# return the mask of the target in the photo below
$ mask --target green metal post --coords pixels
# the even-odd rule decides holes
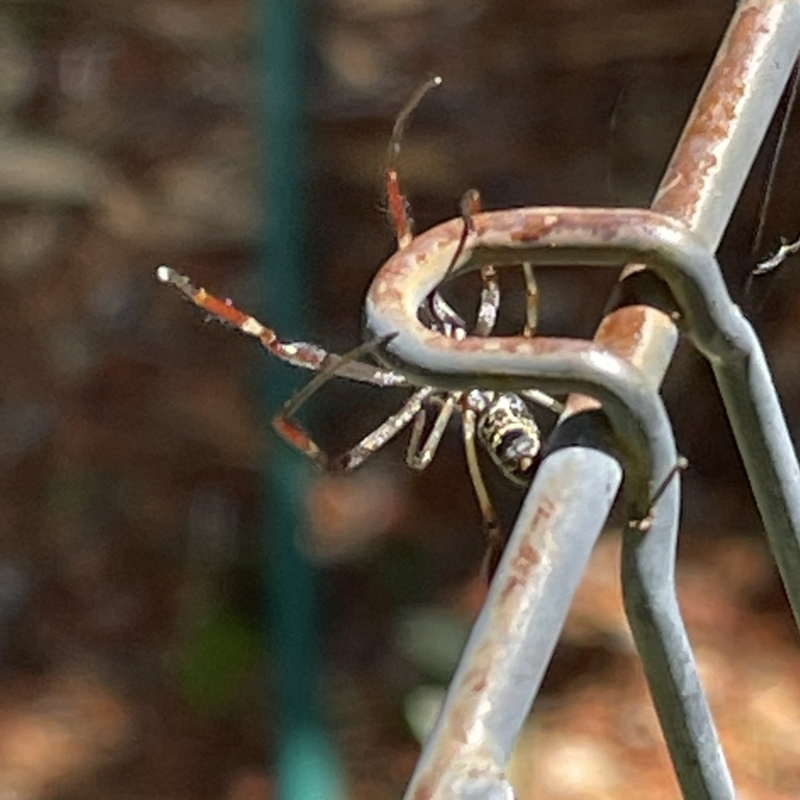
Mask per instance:
[[[277,442],[270,450],[263,472],[264,551],[265,594],[268,600],[270,654],[278,719],[276,725],[278,736],[277,771],[280,800],[337,800],[344,796],[338,761],[326,734],[319,707],[319,681],[321,670],[317,625],[315,568],[296,546],[304,527],[304,497],[309,467],[303,458]],[[264,245],[260,271],[266,309],[265,318],[286,336],[297,336],[307,326],[303,318],[305,288],[310,285],[306,247],[306,158],[304,54],[305,15],[302,0],[260,0],[258,7],[260,26],[261,87],[263,190],[265,216]],[[300,377],[281,365],[270,365],[264,393],[265,421],[295,388]]]

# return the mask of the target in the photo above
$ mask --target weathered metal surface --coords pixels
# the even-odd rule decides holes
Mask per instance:
[[[574,395],[569,403],[572,414],[556,431],[553,453],[544,460],[525,503],[485,605],[468,644],[436,728],[426,746],[405,798],[510,798],[513,793],[502,771],[551,653],[576,583],[622,478],[616,458],[604,451],[609,438],[591,400]],[[640,257],[661,267],[677,262],[671,296],[643,278],[637,262],[624,271],[620,305],[604,319],[593,342],[468,340],[437,350],[432,331],[417,331],[425,357],[417,350],[403,369],[421,382],[443,382],[450,386],[478,385],[518,386],[527,367],[543,378],[542,388],[565,387],[578,371],[610,411],[618,436],[626,437],[625,406],[634,410],[640,435],[656,419],[635,409],[660,384],[677,340],[678,307],[701,349],[713,361],[752,479],[766,460],[777,473],[776,488],[754,486],[785,581],[798,574],[797,513],[796,465],[785,470],[776,463],[790,442],[784,426],[771,424],[768,415],[782,420],[765,364],[742,326],[731,350],[719,330],[720,312],[740,327],[743,321],[725,294],[713,256],[692,273],[694,287],[682,287],[681,271],[694,258],[665,253],[662,243]],[[776,105],[800,45],[800,2],[741,2],[654,201],[654,209],[678,219],[672,245],[691,243],[686,227],[696,232],[696,252],[709,254],[718,243]],[[631,527],[626,533],[622,567],[627,609],[685,797],[731,799],[734,792],[696,674],[674,596],[673,566],[678,504],[678,480],[672,480],[653,511],[652,527],[645,535]],[[474,225],[485,246],[466,257],[502,260],[502,248],[519,251],[549,235],[547,261],[588,259],[587,249],[599,246],[604,253],[591,263],[604,263],[614,247],[602,242],[606,221],[594,218],[581,230],[574,215],[587,211],[560,209],[519,226],[519,216],[537,211],[525,208],[516,218],[478,215]],[[431,277],[432,292],[441,276],[426,262],[451,257],[461,230],[458,221],[441,226],[410,247],[408,267]],[[588,364],[600,360],[613,372],[609,350],[639,368],[638,396],[628,396],[620,384],[607,393],[593,386]],[[369,301],[415,320],[418,284],[396,293],[402,274],[379,273]],[[407,358],[406,342],[392,342],[394,358]],[[622,385],[638,371],[622,367],[618,375]],[[768,506],[780,494],[783,506],[772,516]],[[494,234],[514,241],[514,246],[489,241]],[[569,243],[569,237],[581,234],[595,242]],[[639,234],[646,237],[648,220],[640,216]],[[566,220],[562,241],[552,231]],[[662,216],[657,223],[666,234],[671,226]],[[668,443],[658,457],[674,446],[667,426]],[[715,305],[721,295],[729,304]]]

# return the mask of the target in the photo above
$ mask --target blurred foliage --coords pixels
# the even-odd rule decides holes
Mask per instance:
[[[192,631],[188,639],[181,643],[177,673],[181,693],[195,709],[204,714],[214,715],[235,710],[242,698],[243,684],[250,683],[246,679],[253,674],[254,667],[258,662],[260,635],[259,630],[230,611],[221,609],[216,615],[203,621],[201,626]]]

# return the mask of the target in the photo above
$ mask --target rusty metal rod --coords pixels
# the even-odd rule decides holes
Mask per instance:
[[[583,447],[577,454],[565,448],[548,456],[555,467],[544,481],[537,481],[525,499],[522,514],[531,523],[526,530],[516,529],[505,551],[489,593],[449,687],[446,700],[404,796],[405,800],[464,800],[468,798],[513,798],[513,792],[503,771],[533,698],[540,685],[590,554],[616,493],[621,471],[615,461],[618,481],[604,481],[605,454]],[[598,501],[598,507],[573,503],[573,482],[585,486]],[[562,467],[567,467],[570,480],[565,482]]]
[[[740,4],[656,199],[658,208],[686,221],[711,245],[716,245],[775,108],[797,50],[800,28],[797,2],[754,2]],[[622,306],[606,317],[595,339],[640,365],[655,386],[659,384],[674,349],[677,331],[668,315],[641,304],[632,303],[629,295]],[[620,480],[619,469],[613,457],[595,451],[594,480],[576,485],[572,503],[589,510],[590,543],[599,531]],[[580,476],[579,459],[592,450],[574,446],[558,459],[553,456],[545,459],[530,496],[536,497],[540,486],[559,485],[572,474]],[[547,495],[546,490],[537,502],[525,503],[507,552],[507,562],[513,562],[529,544],[528,538]],[[649,535],[632,542],[629,533],[624,559],[626,579],[647,581],[645,544],[653,539]],[[692,789],[681,772],[682,754],[671,747],[686,797]],[[557,530],[565,509],[554,507],[548,523]],[[510,796],[508,786],[495,782],[492,797]],[[728,796],[729,790],[723,777],[713,796]],[[506,623],[519,625],[528,609],[523,609]],[[443,784],[417,786],[436,795]],[[660,708],[661,719],[667,727],[675,722]],[[628,269],[624,285],[638,272],[635,266]],[[425,751],[429,758],[436,758],[434,741]],[[481,643],[478,627],[470,642]],[[491,596],[482,616],[491,615]],[[450,742],[450,754],[457,755],[456,742]],[[503,764],[508,752],[495,754]],[[596,491],[598,482],[605,487],[605,495]],[[582,406],[579,399],[572,402],[576,410]],[[491,705],[496,701],[490,696],[485,701]]]
[[[770,123],[800,49],[800,2],[796,0],[746,0],[739,2],[650,207],[683,222],[702,239],[711,251],[716,250]],[[635,303],[639,290],[635,279],[641,265],[631,265],[624,271],[621,289],[622,305],[605,316],[594,339],[643,369],[655,385],[661,383],[677,343],[677,329],[667,315],[645,303]]]
[[[459,221],[451,221],[429,231],[391,259],[378,274],[367,298],[366,315],[374,333],[399,332],[386,346],[393,366],[399,357],[404,372],[417,382],[458,389],[476,385],[519,389],[527,379],[546,389],[561,389],[569,379],[587,380],[583,371],[598,351],[582,342],[519,338],[454,340],[431,332],[416,319],[418,304],[446,278],[491,262],[497,266],[519,263],[584,263],[607,267],[637,256],[669,285],[672,312],[715,369],[732,415],[745,434],[740,439],[743,452],[756,446],[755,458],[763,457],[784,476],[797,476],[785,485],[768,486],[794,512],[794,519],[777,519],[787,527],[782,547],[791,554],[797,551],[800,504],[800,475],[774,389],[756,336],[729,296],[716,260],[698,239],[670,217],[639,209],[528,208],[475,215],[473,233],[455,264],[450,262]],[[667,514],[663,533],[628,531],[625,538],[626,605],[685,793],[692,797],[731,797],[733,792],[704,700],[675,600],[673,572],[676,502],[674,514]],[[499,674],[489,674],[483,683],[500,709],[521,709],[517,698],[506,704],[495,687],[518,682],[499,679],[516,668],[506,653],[496,663]],[[537,624],[553,618],[553,601],[564,615],[563,596],[550,592],[536,605],[527,604]],[[529,668],[543,672],[552,651],[537,647],[537,660]],[[797,573],[787,587],[797,600],[800,578]],[[474,679],[475,659],[468,672]],[[587,414],[573,416],[573,425]],[[572,556],[573,566],[584,562]]]
[[[423,234],[389,260],[375,278],[365,305],[368,326],[379,337],[393,330],[397,335],[386,343],[384,357],[413,381],[450,388],[483,387],[517,389],[526,384],[557,391],[571,381],[592,382],[587,374],[598,351],[587,342],[522,337],[453,339],[430,331],[415,316],[420,302],[446,279],[491,262],[497,267],[518,263],[587,264],[609,268],[635,257],[645,261],[673,287],[676,305],[708,351],[718,348],[720,315],[727,293],[715,260],[699,240],[671,218],[640,209],[527,208],[475,215],[474,232],[453,265],[458,220],[445,223]],[[447,703],[405,797],[412,798],[436,785],[442,797],[468,797],[493,774],[498,792],[503,786],[502,767],[541,681],[591,546],[601,529],[620,479],[595,468],[608,457],[584,447],[556,451],[560,470],[548,472],[543,490],[538,479],[520,515],[533,526],[516,528],[450,690]],[[628,561],[633,574],[627,597],[636,601],[632,622],[643,657],[652,667],[647,673],[686,796],[730,800],[735,794],[702,689],[675,595],[674,565],[679,499],[675,480],[656,506],[652,528],[644,535],[637,525],[626,533]],[[622,437],[629,435],[614,419],[628,413],[643,426],[659,425],[648,437],[662,477],[676,459],[671,430],[635,405],[653,402],[644,391],[620,392],[618,382],[641,381],[641,373],[627,369],[611,377],[598,368],[593,380],[607,384],[604,408]],[[563,428],[575,440],[604,440],[597,411],[575,415]],[[574,504],[575,487],[592,491],[592,503]],[[570,512],[582,516],[577,532]],[[464,742],[455,759],[453,741]],[[591,477],[581,467],[591,458]],[[625,406],[615,412],[611,403]]]

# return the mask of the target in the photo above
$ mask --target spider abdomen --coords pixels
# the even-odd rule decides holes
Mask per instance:
[[[497,466],[508,479],[520,485],[528,485],[532,479],[541,445],[541,439],[539,427],[527,405],[518,395],[511,393],[488,393],[483,397],[486,401],[485,406],[478,416],[477,429],[478,438],[484,446]]]

